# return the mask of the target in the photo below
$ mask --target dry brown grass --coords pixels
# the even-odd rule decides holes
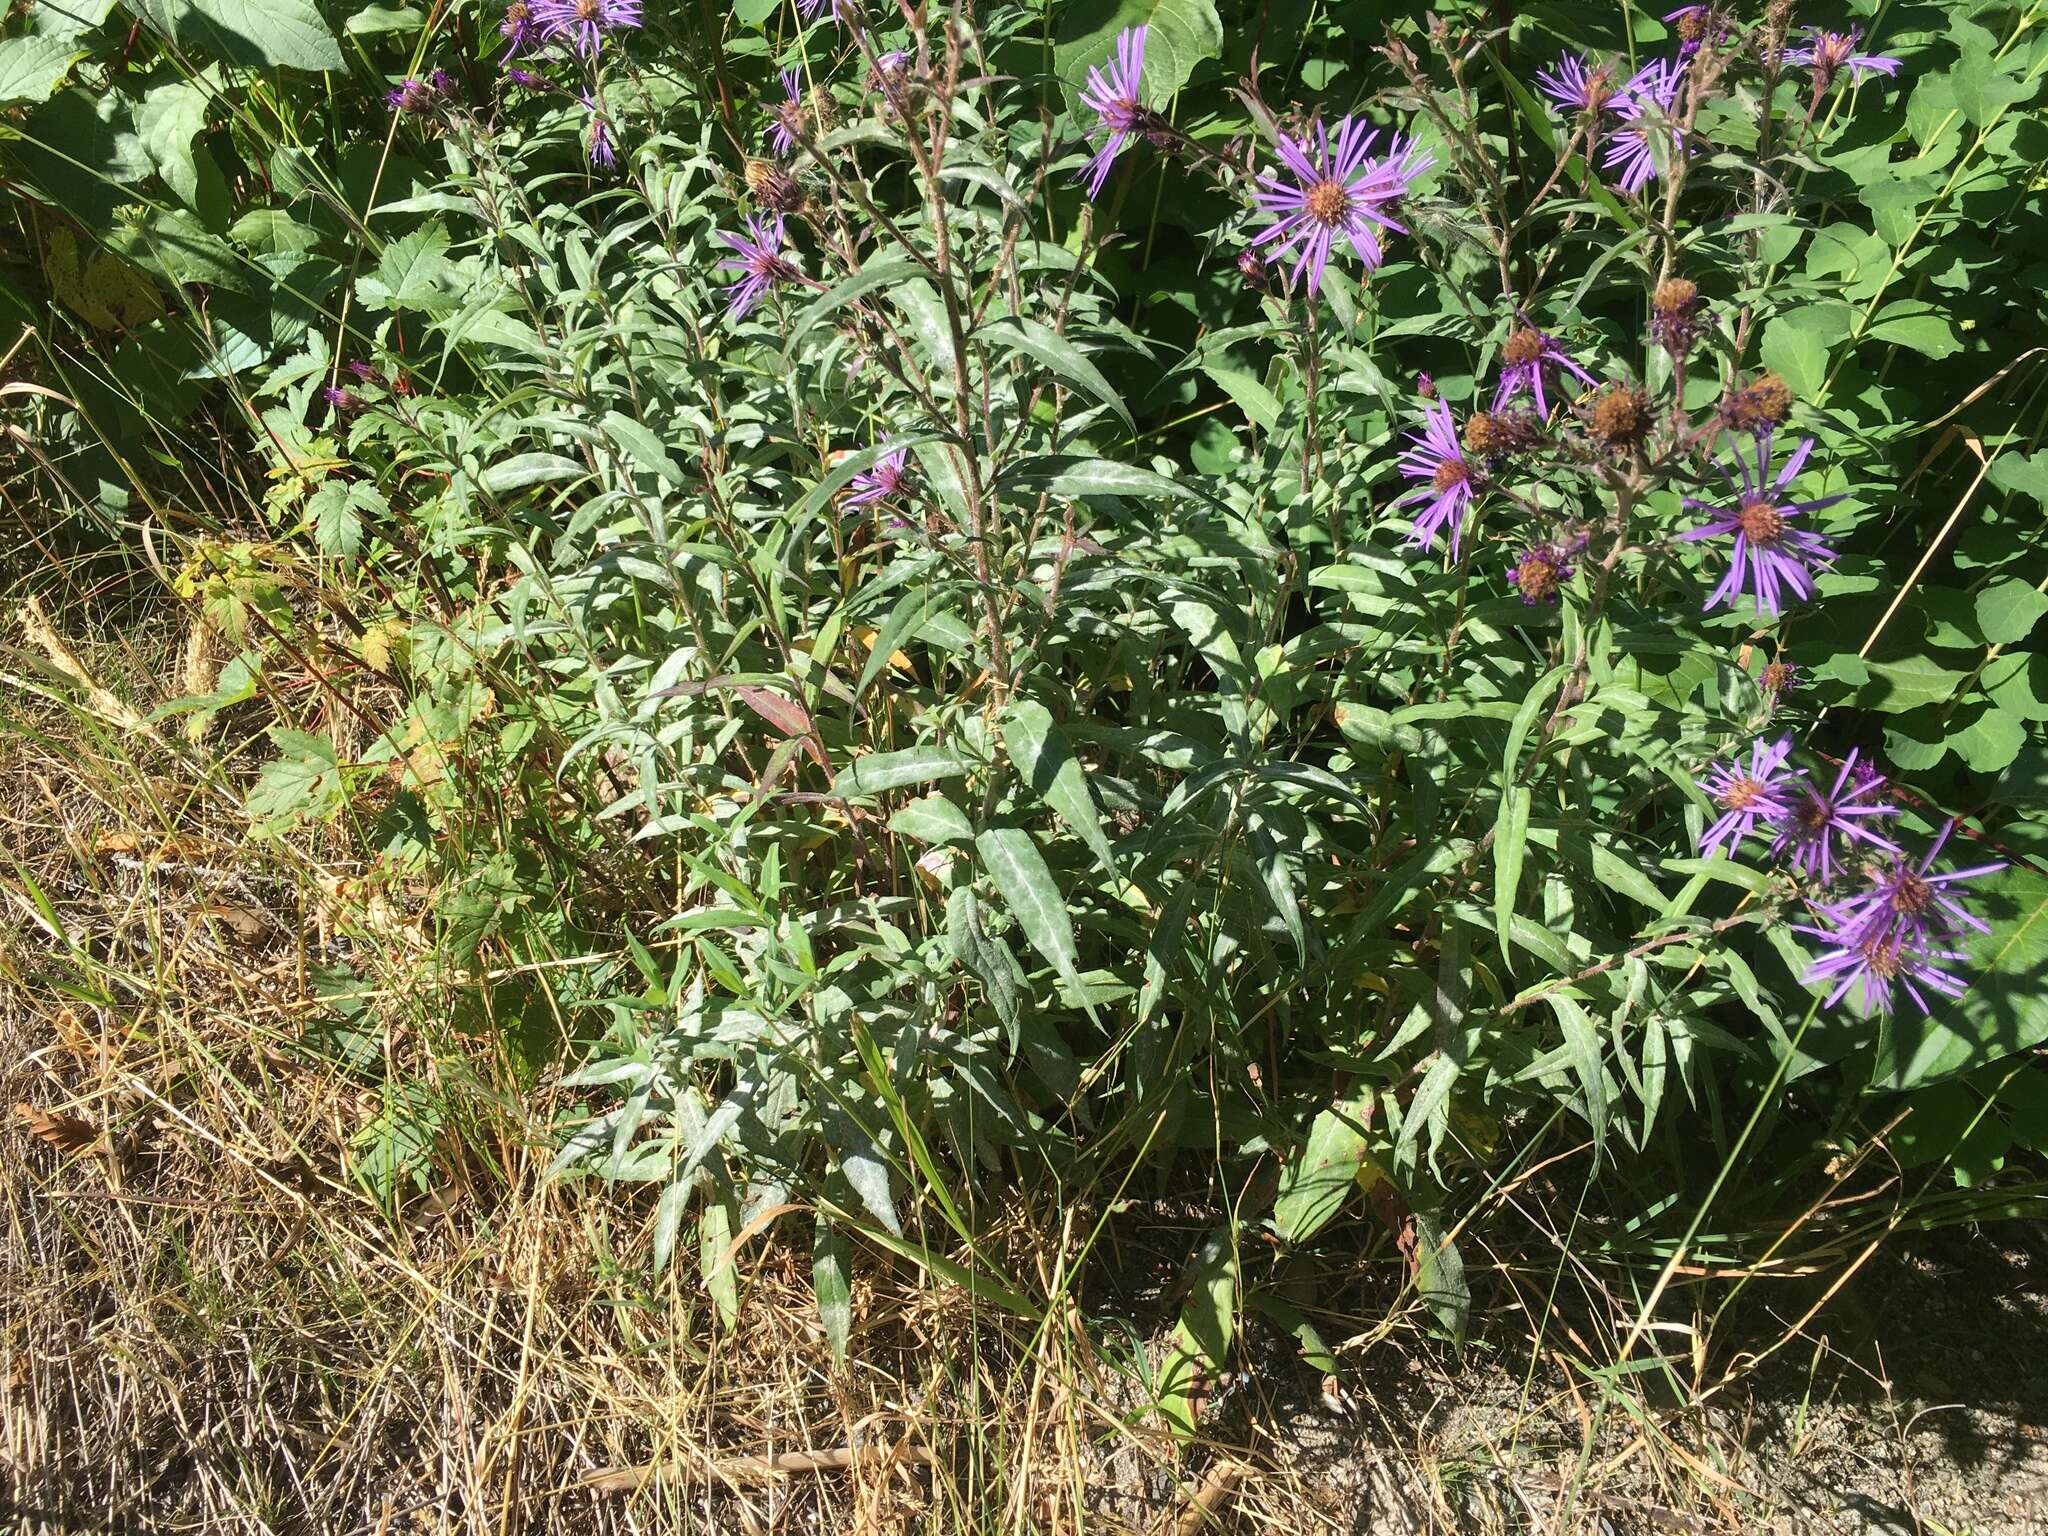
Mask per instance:
[[[909,1262],[861,1253],[850,1361],[836,1367],[812,1311],[806,1247],[771,1230],[741,1250],[738,1325],[725,1328],[693,1265],[647,1271],[648,1202],[629,1193],[545,1182],[550,1092],[522,1090],[482,1039],[457,1034],[405,913],[336,912],[358,865],[334,846],[297,850],[250,841],[233,785],[182,732],[142,732],[108,698],[145,710],[176,689],[182,625],[99,644],[67,638],[68,667],[13,696],[0,728],[0,1135],[7,1142],[0,1264],[0,1510],[17,1530],[264,1531],[1148,1532],[1721,1531],[1760,1529],[1787,1507],[1758,1465],[1783,1427],[1720,1372],[1705,1292],[1678,1291],[1648,1336],[1668,1370],[1604,1375],[1634,1317],[1623,1271],[1574,1251],[1572,1195],[1541,1176],[1515,1181],[1465,1242],[1492,1308],[1477,1352],[1461,1364],[1424,1341],[1386,1254],[1335,1256],[1318,1282],[1325,1336],[1342,1344],[1343,1382],[1308,1377],[1277,1333],[1258,1332],[1213,1394],[1200,1440],[1179,1445],[1147,1414],[1119,1350],[1159,1348],[1169,1319],[1087,1293],[1088,1327],[1069,1298],[1037,1327],[990,1310]],[[358,1137],[381,1106],[375,1091],[302,1049],[316,960],[340,927],[376,992],[383,1070],[427,1085],[448,1108],[424,1190],[389,1212],[363,1191]],[[986,1239],[1038,1296],[1059,1296],[1091,1217],[1019,1190]],[[1183,1259],[1214,1212],[1132,1210],[1112,1225],[1115,1240]],[[1802,1320],[1763,1343],[1827,1349]]]

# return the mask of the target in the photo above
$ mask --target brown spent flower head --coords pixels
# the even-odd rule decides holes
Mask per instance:
[[[817,83],[808,95],[808,106],[813,118],[821,130],[829,129],[837,125],[838,119],[837,103],[825,85]]]
[[[1764,692],[1776,696],[1796,687],[1796,665],[1782,660],[1774,660],[1763,668],[1759,678],[1759,685]]]
[[[1544,545],[1526,551],[1513,569],[1512,577],[1525,602],[1532,604],[1546,603],[1555,599],[1568,567],[1562,564],[1554,551]]]
[[[1784,424],[1789,419],[1794,402],[1792,392],[1779,375],[1766,373],[1741,389],[1730,391],[1724,398],[1721,408],[1722,420],[1731,428],[1759,433]]]
[[[1498,414],[1478,410],[1468,419],[1464,432],[1464,445],[1477,456],[1496,456],[1527,450],[1541,442],[1543,437],[1542,423],[1530,412],[1502,412]]]
[[[1699,333],[1702,304],[1696,284],[1685,278],[1671,278],[1660,284],[1652,296],[1651,331],[1653,338],[1676,357],[1688,351]]]
[[[761,205],[776,212],[787,214],[799,211],[805,204],[805,194],[800,184],[786,171],[772,161],[751,158],[746,164],[743,176],[749,189]]]
[[[1536,360],[1543,353],[1544,337],[1532,327],[1524,326],[1512,331],[1503,349],[1503,362],[1509,366],[1525,365]]]
[[[1679,313],[1691,310],[1698,303],[1698,289],[1696,284],[1685,278],[1670,278],[1661,283],[1656,290],[1652,302],[1653,310],[1659,314]]]
[[[1674,28],[1677,38],[1683,43],[1699,43],[1707,34],[1707,10],[1703,7],[1686,9],[1678,13]]]
[[[1591,407],[1589,423],[1593,435],[1607,448],[1618,451],[1636,447],[1647,437],[1652,421],[1648,398],[1642,391],[1615,384],[1602,391]]]
[[[1248,248],[1237,255],[1236,265],[1246,288],[1259,293],[1266,293],[1271,287],[1270,275],[1263,257],[1254,249]]]

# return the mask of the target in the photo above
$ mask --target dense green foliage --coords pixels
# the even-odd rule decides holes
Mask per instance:
[[[869,35],[767,0],[678,9],[608,35],[594,61],[536,51],[541,89],[501,75],[500,8],[34,0],[0,43],[0,113],[13,241],[0,300],[50,391],[11,398],[76,521],[65,540],[151,546],[230,658],[169,710],[217,755],[264,837],[343,828],[365,853],[323,984],[341,997],[377,963],[380,909],[418,905],[438,972],[531,1073],[567,1057],[586,1117],[563,1125],[562,1170],[650,1183],[654,1263],[694,1229],[715,1272],[733,1231],[785,1199],[816,1212],[820,1306],[843,1340],[849,1235],[900,1248],[1024,1311],[1029,1288],[978,1254],[973,1206],[1043,1173],[1106,1192],[1198,1169],[1282,1171],[1241,1217],[1304,1244],[1372,1187],[1453,1329],[1463,1289],[1437,1213],[1547,1142],[1578,1135],[1646,1209],[1776,1138],[1741,1192],[1767,1206],[1862,1129],[1872,1096],[1915,1091],[1943,1127],[1921,1145],[1976,1179],[2048,1132],[2041,1092],[2012,1059],[2046,1038],[2048,711],[2044,410],[2042,26],[2016,5],[1883,6],[1860,21],[1901,71],[1816,81],[1784,60],[1788,25],[1845,18],[1733,13],[1688,68],[1678,155],[1654,132],[1648,191],[1624,192],[1532,81],[1565,47],[1619,59],[1616,82],[1677,46],[1655,17],[1566,4],[1420,15],[1357,3],[1105,0],[873,13]],[[1819,781],[1855,747],[1895,780],[1894,837],[1916,855],[1956,816],[1949,858],[2007,867],[1971,884],[1966,995],[1877,1014],[1807,981],[1817,889],[1753,843],[1702,857],[1706,767],[1783,733]],[[1251,194],[1276,138],[1354,112],[1431,153],[1370,278],[1341,241],[1317,293],[1237,262],[1266,222]],[[1738,399],[1768,370],[1792,397],[1777,453],[1817,440],[1794,490],[1837,552],[1810,601],[1701,607],[1726,566],[1726,541],[1679,542],[1751,436]],[[1478,490],[1457,547],[1409,548],[1405,436],[1449,404]],[[1147,22],[1146,118],[1092,206],[1082,194],[1085,73]],[[1471,428],[1524,324],[1553,336],[1599,385],[1551,375],[1551,419],[1487,415],[1514,440],[1483,454]],[[1230,1223],[1205,1255],[1183,1353],[1219,1355],[1236,1289],[1273,1309]],[[797,268],[736,320],[723,239],[775,203]],[[386,1083],[391,1122],[364,1175],[392,1196],[432,1144],[413,1084]],[[1698,289],[1682,346],[1653,333],[1653,301],[1674,277]],[[781,69],[802,72],[790,152],[768,154]],[[1551,549],[1559,591],[1522,589],[1506,579],[1530,549]],[[893,449],[909,450],[900,488],[848,505]],[[412,112],[383,95],[439,69]]]

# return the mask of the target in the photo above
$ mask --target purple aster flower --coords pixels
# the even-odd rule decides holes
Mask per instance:
[[[1508,573],[1507,580],[1518,589],[1525,605],[1556,604],[1561,585],[1573,575],[1575,567],[1567,550],[1554,543],[1543,543],[1527,547]]]
[[[512,0],[500,22],[499,30],[508,45],[504,58],[509,59],[533,47],[543,39],[528,0]]]
[[[1591,375],[1567,355],[1555,339],[1523,322],[1512,332],[1503,348],[1503,366],[1492,409],[1497,413],[1517,394],[1527,390],[1533,394],[1539,415],[1547,419],[1549,413],[1544,377],[1546,367],[1564,369],[1589,386],[1595,382]]]
[[[784,230],[780,215],[770,222],[748,215],[744,236],[721,231],[719,236],[736,254],[721,260],[720,267],[742,272],[741,279],[727,289],[729,320],[742,320],[768,291],[779,284],[797,280],[801,275],[795,265],[781,253]]]
[[[1802,599],[1813,595],[1810,567],[1833,561],[1834,551],[1821,537],[1790,525],[1792,517],[1829,507],[1845,499],[1847,493],[1804,501],[1790,501],[1781,495],[1802,468],[1815,443],[1807,437],[1774,477],[1770,474],[1771,439],[1767,434],[1756,440],[1756,471],[1753,477],[1738,447],[1734,460],[1736,473],[1723,468],[1737,497],[1733,510],[1691,497],[1682,498],[1685,506],[1715,512],[1711,521],[1676,535],[1687,542],[1734,534],[1730,570],[1703,605],[1705,611],[1732,601],[1748,581],[1760,611],[1775,616],[1782,611],[1781,586]]]
[[[363,360],[354,360],[345,365],[346,370],[361,382],[381,382],[382,377],[375,365]]]
[[[1875,762],[1869,759],[1864,759],[1857,762],[1852,781],[1860,788],[1871,788],[1875,794],[1883,794],[1889,791],[1889,780]]]
[[[1113,163],[1137,125],[1143,109],[1138,101],[1148,27],[1125,28],[1118,36],[1107,79],[1099,67],[1090,66],[1080,102],[1096,114],[1098,121],[1091,133],[1106,131],[1108,135],[1081,172],[1090,201],[1098,198]]]
[[[1424,433],[1408,435],[1416,446],[1403,452],[1399,462],[1403,475],[1426,482],[1396,499],[1392,506],[1399,507],[1419,500],[1427,503],[1417,515],[1408,541],[1409,547],[1431,547],[1439,531],[1449,524],[1451,556],[1457,558],[1465,511],[1472,499],[1474,475],[1462,452],[1449,402],[1439,400],[1426,407]]]
[[[846,19],[846,13],[850,0],[797,0],[798,11],[806,23],[815,22],[823,11],[829,6],[830,13],[834,21],[843,24]]]
[[[358,408],[361,402],[353,391],[334,385],[327,385],[322,391],[323,400],[338,413],[346,414],[352,412]]]
[[[444,97],[452,97],[455,92],[455,80],[445,69],[436,68],[431,77],[431,84],[435,92]]]
[[[505,79],[511,84],[531,90],[547,89],[549,83],[544,77],[533,72],[517,66],[509,66],[504,71]]]
[[[587,131],[587,149],[590,164],[608,170],[616,165],[616,153],[610,134],[608,122],[590,93],[586,92],[581,95],[582,103],[591,114]]]
[[[422,115],[432,110],[436,100],[435,86],[427,80],[409,77],[384,95],[387,105],[397,112],[414,115]]]
[[[1680,42],[1679,59],[1688,59],[1697,53],[1710,34],[1718,41],[1723,30],[1708,4],[1688,4],[1680,7],[1664,16],[1664,21],[1672,26]]]
[[[907,477],[907,450],[899,448],[886,451],[866,470],[855,475],[851,482],[852,492],[844,500],[844,508],[866,507],[901,494]]]
[[[588,59],[597,56],[605,35],[643,24],[641,0],[530,0],[530,14],[539,39],[550,42],[566,38],[572,50]]]
[[[1253,242],[1257,247],[1272,243],[1272,256],[1300,247],[1291,277],[1298,280],[1306,270],[1308,293],[1316,294],[1336,236],[1342,235],[1370,273],[1384,260],[1377,230],[1407,231],[1381,210],[1405,194],[1411,182],[1434,163],[1433,157],[1395,135],[1384,158],[1369,155],[1375,135],[1349,115],[1340,121],[1333,144],[1325,124],[1317,123],[1313,140],[1280,135],[1275,149],[1291,181],[1261,171],[1254,195],[1262,210],[1276,219]]]
[[[1843,763],[1831,790],[1824,792],[1811,779],[1801,781],[1769,850],[1774,856],[1789,853],[1791,867],[1801,875],[1826,882],[1834,879],[1837,838],[1841,840],[1845,854],[1849,844],[1860,841],[1886,853],[1899,854],[1899,846],[1867,825],[1865,819],[1898,814],[1897,808],[1877,801],[1874,782],[1855,778],[1859,754],[1854,748]]]
[[[1959,936],[1965,928],[1988,934],[1990,927],[1949,894],[1949,887],[2000,870],[2005,864],[1997,862],[1937,874],[1932,872],[1933,863],[1953,831],[1956,822],[1949,821],[1917,864],[1901,856],[1875,874],[1869,887],[1861,893],[1816,909],[1839,933],[1860,937],[1894,938],[1904,934],[1922,938],[1945,939]]]
[[[1860,1004],[1866,1013],[1888,1014],[1893,1010],[1893,984],[1902,985],[1923,1013],[1932,1012],[1923,989],[1954,999],[1967,990],[1965,981],[1941,968],[1941,962],[1960,962],[1967,956],[1927,931],[1909,929],[1893,933],[1863,933],[1835,926],[1794,925],[1797,931],[1820,939],[1826,947],[1802,978],[1805,983],[1834,983],[1824,1002],[1831,1007],[1861,983]],[[1832,909],[1821,908],[1823,921],[1832,921]]]
[[[1615,92],[1611,83],[1612,65],[1605,64],[1589,69],[1583,57],[1566,52],[1550,71],[1538,71],[1535,78],[1541,91],[1567,114],[1593,113],[1612,105]]]
[[[1759,739],[1752,744],[1748,768],[1742,767],[1740,757],[1729,763],[1716,763],[1697,784],[1723,814],[1705,830],[1699,845],[1702,856],[1712,854],[1725,844],[1731,856],[1752,833],[1779,823],[1789,811],[1790,773],[1784,765],[1793,745],[1789,735],[1772,744]]]
[[[1651,135],[1656,132],[1668,133],[1672,155],[1681,152],[1681,137],[1677,126],[1666,121],[1670,118],[1685,68],[1682,59],[1655,60],[1640,70],[1614,99],[1613,109],[1628,121],[1611,139],[1602,164],[1608,171],[1620,169],[1620,186],[1629,193],[1639,192],[1658,174],[1651,144]]]
[[[1824,92],[1844,67],[1855,77],[1871,72],[1895,77],[1901,62],[1891,57],[1857,54],[1855,49],[1861,35],[1860,29],[1852,28],[1845,34],[1809,27],[1807,31],[1810,41],[1806,48],[1787,50],[1783,56],[1785,64],[1804,66],[1811,70],[1817,94]]]
[[[777,154],[786,156],[792,153],[807,126],[806,122],[800,71],[792,67],[781,72],[780,78],[785,98],[773,107],[771,123],[768,134],[771,145]]]

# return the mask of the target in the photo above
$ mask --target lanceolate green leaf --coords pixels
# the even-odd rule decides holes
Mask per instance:
[[[1028,319],[1005,318],[991,325],[980,333],[983,340],[999,349],[1020,353],[1054,371],[1067,385],[1076,386],[1114,411],[1131,431],[1137,430],[1128,407],[1093,362],[1070,340]]]
[[[834,780],[834,792],[842,796],[873,795],[941,778],[958,776],[971,772],[972,764],[949,749],[933,745],[924,745],[886,753],[872,754],[859,758],[839,771]]]
[[[993,828],[977,835],[976,848],[1004,902],[1035,949],[1053,966],[1076,1000],[1085,1002],[1078,966],[1078,953],[1071,918],[1063,895],[1034,839],[1022,828]]]
[[[1032,793],[1057,813],[1061,820],[1084,841],[1113,882],[1118,876],[1114,855],[1087,784],[1087,774],[1067,739],[1044,706],[1028,699],[1012,704],[1004,716],[1003,739],[1015,768]]]

